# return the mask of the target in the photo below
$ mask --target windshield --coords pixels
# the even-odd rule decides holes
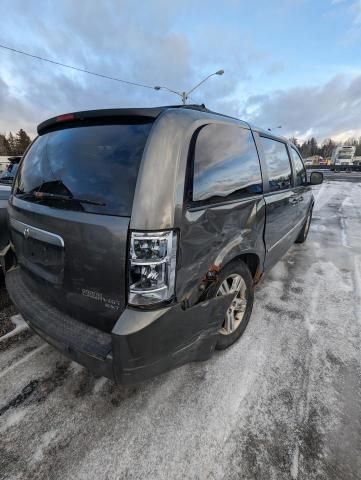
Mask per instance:
[[[14,188],[15,195],[25,200],[48,205],[52,207],[72,210],[79,209],[79,202],[62,201],[61,196],[85,200],[80,209],[87,212],[124,216],[130,216],[137,176],[142,155],[151,127],[153,123],[141,123],[143,124],[99,125],[69,128],[48,133],[37,138],[24,158],[19,171]],[[59,196],[55,200],[49,195],[34,195],[36,191]]]

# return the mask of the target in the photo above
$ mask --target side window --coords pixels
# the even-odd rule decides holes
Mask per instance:
[[[296,186],[300,186],[306,183],[307,179],[306,171],[302,160],[298,153],[295,149],[291,147],[291,153],[293,161],[295,166],[296,176]]]
[[[287,150],[286,145],[282,142],[267,138],[261,137],[269,176],[269,186],[271,192],[284,190],[292,187],[292,173],[290,161]]]
[[[196,140],[194,152],[193,191],[193,201],[203,201],[213,198],[219,198],[244,196],[262,193],[262,180],[258,155],[251,131],[238,126],[210,124],[201,129]]]

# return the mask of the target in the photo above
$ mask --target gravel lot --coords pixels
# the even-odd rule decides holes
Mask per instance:
[[[226,351],[217,353],[207,362],[188,365],[134,387],[114,386],[110,381],[93,376],[80,366],[68,361],[17,321],[17,328],[0,341],[0,479],[6,479],[188,479],[289,479],[345,480],[361,478],[361,341],[361,183],[343,180],[326,182],[315,190],[316,204],[309,238],[305,245],[295,245],[279,264],[266,276],[257,289],[254,312],[245,334],[237,344]]]

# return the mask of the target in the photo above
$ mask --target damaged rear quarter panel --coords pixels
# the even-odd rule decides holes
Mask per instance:
[[[181,301],[187,299],[191,305],[197,302],[202,292],[201,288],[202,282],[211,265],[222,268],[229,262],[243,254],[252,253],[256,254],[260,261],[260,266],[262,270],[265,254],[263,237],[265,218],[265,203],[261,195],[237,201],[199,208],[190,208],[185,211],[181,230],[180,245],[180,268],[177,274],[177,298]]]
[[[207,300],[184,310],[179,304],[161,310],[141,311],[134,309],[126,309],[122,316],[122,321],[117,323],[112,332],[112,349],[114,357],[114,376],[117,382],[126,384],[145,379],[192,361],[200,361],[208,359],[214,350],[219,330],[223,322],[226,311],[234,296],[235,293]]]
[[[265,252],[263,239],[265,216],[264,200],[261,194],[250,197],[197,208],[188,208],[185,204],[186,177],[192,138],[199,128],[211,123],[241,126],[246,129],[250,127],[245,123],[234,119],[194,110],[168,109],[155,122],[143,156],[134,197],[130,228],[141,231],[171,229],[176,228],[179,232],[179,253],[176,283],[176,301],[188,300],[190,306],[198,302],[202,293],[199,288],[210,266],[215,265],[222,267],[234,258],[242,254],[251,253],[257,254],[262,270]]]

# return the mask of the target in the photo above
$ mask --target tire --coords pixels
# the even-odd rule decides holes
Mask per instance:
[[[296,243],[304,243],[306,240],[308,236],[309,231],[312,220],[312,211],[313,209],[311,208],[308,213],[305,221],[301,231],[298,236],[295,242]]]
[[[241,288],[240,295],[235,298],[236,306],[230,305],[234,317],[235,329],[227,329],[227,323],[229,312],[228,312],[217,339],[216,349],[221,350],[226,349],[238,340],[245,330],[249,321],[252,312],[254,299],[253,279],[249,269],[243,261],[239,260],[230,262],[220,273],[219,277],[208,293],[208,297],[211,298],[221,294],[220,289],[224,290],[224,282],[230,283],[240,277],[241,279]],[[244,298],[241,298],[241,293]],[[241,308],[238,311],[237,307]],[[238,318],[242,315],[241,319]]]

